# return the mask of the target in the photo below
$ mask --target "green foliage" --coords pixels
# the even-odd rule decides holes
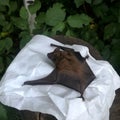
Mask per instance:
[[[49,8],[46,13],[46,16],[45,21],[47,25],[54,26],[58,24],[60,23],[58,22],[62,22],[65,18],[65,14],[66,16],[65,10],[61,7],[63,7],[63,5],[59,3],[55,3],[52,8]]]
[[[9,6],[9,0],[3,0],[5,1],[0,1],[0,5],[4,5]]]
[[[84,24],[85,25],[89,25],[89,24],[92,20],[88,15],[81,13],[83,14],[78,14],[69,16],[67,22],[68,20],[68,23],[71,27],[76,28],[82,28]]]
[[[0,120],[8,120],[6,108],[5,110],[5,107],[2,107],[4,106],[0,104]]]
[[[41,2],[39,0],[35,0],[35,2],[31,5],[29,6],[29,10],[31,14],[33,14],[37,12],[41,7]]]
[[[113,35],[114,37],[115,32],[116,34],[117,28],[117,24],[115,23],[111,23],[107,25],[106,25],[104,29],[104,39],[106,40],[112,37]]]
[[[23,19],[27,20],[28,18],[28,13],[25,7],[23,7],[25,6],[21,7],[20,12],[20,17]]]
[[[74,2],[76,6],[76,8],[78,8],[82,5],[84,4],[84,0],[74,0]]]
[[[0,79],[8,66],[19,51],[20,49],[24,47],[27,42],[31,39],[32,35],[38,34],[42,34],[50,36],[57,35],[63,35],[75,37],[80,38],[88,42],[96,48],[100,52],[104,59],[108,60],[113,66],[117,71],[120,74],[120,37],[120,1],[118,0],[69,0],[71,1],[65,0],[58,0],[54,1],[49,0],[43,1],[45,0],[37,0],[28,7],[31,15],[36,13],[35,24],[35,28],[32,34],[30,33],[30,29],[28,21],[29,16],[28,12],[24,6],[22,0],[0,0]],[[6,111],[9,118],[9,120],[20,120],[22,119],[17,117],[9,115],[13,112],[17,111],[15,110],[1,106],[0,107],[0,120],[7,120]],[[20,116],[17,113],[16,116]]]

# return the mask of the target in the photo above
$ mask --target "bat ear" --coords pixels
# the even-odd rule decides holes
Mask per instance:
[[[57,48],[53,51],[56,52],[60,51],[60,48]]]

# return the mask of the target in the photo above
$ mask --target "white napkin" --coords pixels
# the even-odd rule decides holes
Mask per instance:
[[[89,54],[90,58],[86,61],[96,76],[96,78],[87,88],[84,93],[85,102],[81,98],[77,98],[81,94],[76,91],[61,85],[43,85],[31,86],[27,85],[23,86],[23,83],[26,81],[44,77],[51,73],[54,68],[52,62],[47,58],[47,53],[52,52],[55,48],[50,46],[51,42],[52,43],[63,46],[63,44],[56,41],[46,36],[40,35],[35,35],[32,39],[19,53],[8,68],[1,81],[0,82],[0,101],[4,104],[16,108],[20,110],[27,110],[39,112],[46,113],[50,114],[54,116],[59,120],[109,120],[109,109],[111,106],[115,96],[115,90],[120,87],[120,78],[111,65],[106,61],[100,60],[96,60],[91,56],[87,47],[79,45],[71,45],[73,46],[65,45],[68,47],[72,48],[76,51],[78,51],[84,56]]]

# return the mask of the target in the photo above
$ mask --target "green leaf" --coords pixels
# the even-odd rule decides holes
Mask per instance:
[[[19,37],[22,38],[20,42],[20,49],[21,49],[29,42],[31,38],[30,34],[26,31],[22,31],[24,32],[21,32]]]
[[[22,30],[28,30],[29,29],[28,22],[27,20],[17,17],[12,17],[11,20],[12,18],[12,23],[18,28]]]
[[[85,14],[75,14],[77,15],[72,15],[68,17],[67,21],[70,26],[74,28],[82,28],[84,24],[85,25],[89,25],[89,24],[92,20],[92,18]]]
[[[116,51],[112,52],[112,54],[109,60],[115,69],[120,72],[120,52],[119,51]]]
[[[6,38],[7,39],[4,39],[5,43],[5,47],[7,51],[8,50],[13,46],[13,42],[11,38]]]
[[[39,25],[45,22],[45,14],[46,13],[42,12],[37,16],[35,17],[37,18],[35,18],[38,25]]]
[[[4,107],[0,104],[0,120],[7,120],[7,113]]]
[[[103,0],[93,0],[93,5],[97,5],[103,2]]]
[[[62,22],[59,23],[55,26],[53,27],[52,31],[55,35],[57,31],[62,32],[64,30],[65,26],[66,25]]]
[[[77,8],[79,8],[82,4],[83,6],[83,4],[85,0],[74,0],[74,2]]]
[[[18,8],[17,1],[10,1],[9,5],[10,3],[9,8],[9,14],[11,14],[11,12],[15,12],[17,9]]]
[[[118,23],[120,23],[120,9],[119,7],[118,16]]]
[[[111,54],[110,46],[106,46],[102,48],[104,48],[102,51],[102,55],[105,60],[108,60]]]
[[[84,0],[88,3],[91,4],[92,2],[92,0]]]
[[[33,14],[37,12],[41,7],[41,2],[39,0],[35,0],[34,3],[28,6],[30,13]]]
[[[20,17],[24,19],[28,19],[28,13],[25,7],[22,6],[20,10]]]
[[[3,59],[4,58],[0,57],[0,73],[3,72],[4,68]],[[1,104],[0,106],[0,113],[1,113]],[[1,114],[0,114],[0,118],[1,118]]]
[[[6,6],[2,6],[0,3],[0,12],[6,12],[7,8]]]
[[[0,5],[10,6],[9,5],[9,0],[0,0]]]
[[[90,4],[97,5],[101,3],[102,3],[103,0],[85,0],[86,2]]]
[[[5,22],[5,17],[1,12],[0,15],[0,24],[2,27]]]
[[[3,38],[9,35],[9,32],[1,32],[0,37]]]
[[[111,51],[114,52],[112,51],[117,52],[115,51],[120,51],[120,38],[118,39],[112,39],[111,45],[112,49]]]
[[[75,37],[76,37],[76,35],[72,30],[68,29],[65,35],[69,37],[72,37],[70,36]]]
[[[58,23],[63,21],[65,18],[65,14],[66,16],[65,10],[61,7],[63,7],[63,5],[59,3],[57,3],[53,5],[53,7],[48,9],[46,14],[46,18],[45,21],[47,25],[54,26],[58,24]]]
[[[0,40],[0,52],[3,53],[1,52],[5,50],[9,51],[9,49],[13,46],[13,42],[12,42],[11,38],[8,37],[2,40]]]
[[[12,23],[10,23],[6,21],[6,22],[3,23],[4,26],[3,27],[2,31],[4,32],[9,31],[6,33],[9,33],[10,32],[12,27]]]
[[[2,40],[0,40],[0,52],[4,50],[5,46],[5,42]]]
[[[93,6],[93,10],[95,14],[97,17],[101,17],[104,18],[107,13],[108,9],[109,10],[107,5],[103,3],[104,4],[96,5],[98,6]]]
[[[106,25],[104,29],[104,38],[105,40],[110,38],[111,37],[116,33],[116,29],[117,29],[116,23],[111,23],[107,25]]]
[[[5,20],[5,18],[4,14],[0,13],[0,22],[3,20]]]

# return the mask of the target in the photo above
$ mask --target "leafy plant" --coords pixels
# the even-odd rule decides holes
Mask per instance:
[[[47,1],[41,0],[36,0],[27,6],[20,0],[1,0],[0,3],[0,76],[1,78],[8,66],[14,58],[20,49],[22,49],[25,45],[31,38],[33,35],[40,34],[49,35],[47,36],[60,35],[71,36],[75,37],[80,38],[88,42],[96,48],[100,52],[104,59],[108,60],[112,64],[120,75],[120,46],[120,6],[120,1],[118,0],[68,0],[45,0]],[[10,113],[9,108],[6,109],[4,106],[0,106],[0,112],[0,116],[2,120],[7,119],[6,112]],[[13,119],[13,116],[9,117],[9,119]],[[18,120],[17,116],[15,120]]]
[[[3,105],[0,104],[0,119],[3,120],[7,120],[8,119],[7,116],[7,112],[3,106]]]

